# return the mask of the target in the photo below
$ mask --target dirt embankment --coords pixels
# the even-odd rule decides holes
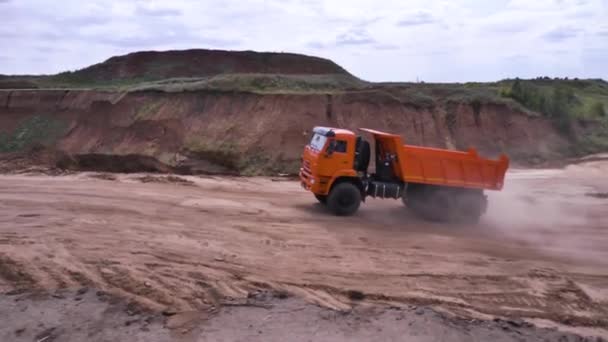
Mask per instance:
[[[155,92],[117,92],[85,90],[24,90],[0,91],[0,154],[26,151],[34,145],[43,145],[62,152],[58,166],[69,168],[131,172],[136,170],[187,173],[215,172],[252,174],[261,173],[292,172],[297,170],[302,146],[308,141],[311,128],[317,124],[354,129],[366,127],[389,131],[402,135],[409,144],[464,149],[475,145],[484,155],[492,157],[506,151],[516,161],[557,158],[568,143],[554,128],[550,121],[525,114],[503,104],[485,103],[473,106],[465,102],[450,102],[421,107],[380,89],[365,91],[355,91],[332,94],[262,94],[207,91],[173,93]],[[124,170],[115,165],[131,165]]]

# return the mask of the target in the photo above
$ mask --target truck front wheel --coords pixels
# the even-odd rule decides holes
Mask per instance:
[[[327,204],[329,208],[335,215],[342,216],[346,216],[354,214],[359,208],[361,201],[361,193],[358,187],[351,183],[339,183],[333,187],[327,198]]]

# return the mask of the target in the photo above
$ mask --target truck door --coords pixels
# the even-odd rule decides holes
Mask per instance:
[[[349,144],[347,140],[336,138],[329,143],[328,157],[331,161],[331,163],[336,170],[345,169],[352,169],[354,152],[354,147]]]

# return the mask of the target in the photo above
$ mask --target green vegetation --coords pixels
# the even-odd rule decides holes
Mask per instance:
[[[184,147],[185,153],[198,159],[205,160],[228,170],[244,176],[253,176],[285,173],[296,174],[300,166],[300,160],[289,159],[282,156],[273,159],[269,158],[267,151],[256,148],[251,149],[246,152],[241,151],[233,142],[218,142],[214,143],[204,142],[194,139],[188,139]]]
[[[263,74],[224,74],[211,77],[199,78],[175,78],[152,82],[142,83],[129,88],[130,91],[152,91],[175,92],[206,90],[250,92],[255,93],[313,93],[341,91],[347,89],[356,89],[364,87],[367,83],[348,75],[333,74],[325,75],[285,75]]]
[[[539,78],[532,80],[508,80],[500,82],[501,86],[500,94],[505,97],[510,97],[527,107],[542,114],[547,117],[559,119],[565,117],[572,119],[600,119],[605,117],[605,108],[608,104],[608,83],[602,80],[577,80]]]
[[[603,103],[601,102],[595,102],[592,106],[590,112],[592,116],[596,117],[603,118],[607,116],[605,108]]]
[[[0,153],[15,152],[20,151],[36,144],[48,145],[54,142],[64,133],[66,126],[64,122],[59,120],[55,120],[46,116],[33,116],[24,121],[14,130],[10,133],[0,133]]]
[[[519,79],[503,81],[500,93],[503,97],[512,98],[524,106],[543,115],[553,121],[557,129],[571,137],[575,143],[572,148],[575,154],[591,153],[606,149],[608,145],[608,127],[606,127],[606,116],[605,107],[608,103],[608,84],[601,80],[577,80],[539,78],[532,80],[523,80]],[[574,132],[574,124],[583,120],[590,121],[596,126],[591,135],[585,134],[581,137]]]
[[[331,92],[365,87],[368,83],[346,74],[302,75],[252,74],[224,74],[206,77],[158,79],[152,76],[141,78],[102,80],[89,79],[82,74],[67,72],[52,76],[0,78],[0,89],[21,89],[25,88],[58,89],[95,89],[129,91],[154,91],[173,92],[206,90],[227,91],[236,91],[258,93],[308,93]]]
[[[608,150],[608,119],[605,108],[608,107],[608,83],[602,80],[554,79],[544,77],[531,80],[508,80],[501,82],[500,94],[504,97],[511,98],[528,108],[535,111],[552,120],[559,130],[570,137],[572,141],[569,151],[564,151],[568,155],[581,155]],[[576,132],[574,128],[577,123],[583,128]]]
[[[187,153],[195,156],[199,159],[208,161],[212,163],[233,171],[239,171],[240,167],[239,163],[241,156],[233,142],[215,142],[205,141],[202,139],[187,138],[185,142],[184,147]]]
[[[503,89],[501,94],[507,97],[511,97],[525,106],[533,110],[541,113],[545,116],[555,120],[556,125],[563,133],[569,133],[572,125],[572,121],[575,116],[575,110],[579,102],[572,89],[559,84],[554,86],[541,88],[528,82],[523,82],[518,79],[512,83],[510,88]]]

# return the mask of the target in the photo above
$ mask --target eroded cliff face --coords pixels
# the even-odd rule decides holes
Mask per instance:
[[[95,170],[97,164],[126,163],[127,158],[144,159],[149,168],[181,172],[239,172],[243,173],[278,172],[293,172],[297,170],[301,151],[309,138],[311,128],[318,124],[352,129],[367,127],[400,134],[408,144],[460,149],[475,147],[485,156],[493,157],[505,151],[517,162],[536,157],[546,159],[558,158],[569,142],[557,132],[550,121],[515,110],[504,104],[484,103],[439,102],[432,106],[418,107],[378,91],[347,92],[335,94],[262,94],[208,91],[171,93],[157,92],[135,92],[127,93],[81,90],[0,91],[0,153],[15,153],[40,144],[65,153],[62,165]],[[138,165],[136,161],[128,170],[122,170],[118,164],[112,171],[133,171]],[[102,161],[123,156],[119,159]]]

